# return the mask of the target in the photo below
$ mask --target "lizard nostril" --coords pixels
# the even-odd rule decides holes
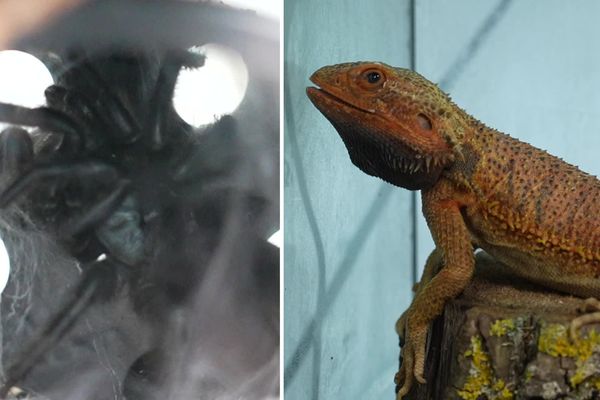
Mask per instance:
[[[429,117],[421,113],[420,112],[417,116],[417,120],[421,128],[425,129],[426,130],[432,130],[432,123]]]

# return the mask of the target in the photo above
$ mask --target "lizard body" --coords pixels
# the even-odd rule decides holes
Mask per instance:
[[[423,211],[437,248],[428,260],[413,302],[397,323],[397,332],[406,339],[402,351],[404,361],[397,377],[400,387],[398,399],[409,391],[414,379],[422,383],[427,332],[430,322],[441,313],[446,302],[460,294],[473,276],[475,247],[481,248],[503,263],[512,274],[550,288],[583,297],[600,297],[600,180],[543,151],[486,126],[455,105],[438,87],[413,71],[371,62],[359,62],[323,67],[310,78],[319,88],[307,87],[308,97],[338,131],[354,164],[366,173],[408,189],[422,191]],[[435,275],[431,270],[441,257],[444,267]]]

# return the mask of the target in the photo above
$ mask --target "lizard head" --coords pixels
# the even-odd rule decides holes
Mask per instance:
[[[426,189],[438,181],[441,172],[453,162],[453,138],[457,127],[452,121],[456,105],[438,87],[421,76],[407,69],[395,68],[381,63],[365,62],[340,64],[324,67],[316,71],[309,79],[320,88],[308,87],[307,94],[311,101],[335,127],[345,144],[352,162],[367,174],[376,176],[395,185],[412,190]]]

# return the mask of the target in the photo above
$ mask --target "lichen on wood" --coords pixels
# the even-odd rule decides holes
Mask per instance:
[[[569,332],[571,321],[580,314],[584,303],[583,299],[552,292],[520,282],[503,273],[500,265],[485,255],[479,255],[477,261],[478,269],[472,284],[466,289],[462,296],[448,304],[443,316],[434,325],[431,333],[426,372],[427,385],[417,385],[406,398],[411,400],[434,399],[488,400],[555,399],[600,399],[600,324],[584,325],[572,338]]]

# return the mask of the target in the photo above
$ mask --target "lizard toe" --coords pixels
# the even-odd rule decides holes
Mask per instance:
[[[427,332],[422,332],[413,339],[414,353],[414,364],[413,371],[415,378],[418,382],[422,384],[426,383],[424,376],[425,357]]]
[[[405,312],[396,325],[397,331],[400,327],[406,334],[405,341],[401,335],[400,339],[403,344],[400,358],[401,362],[400,370],[396,375],[395,382],[399,389],[397,393],[397,400],[406,395],[411,389],[415,380],[421,384],[426,383],[424,376],[425,357],[427,333],[427,325],[423,326],[420,324],[410,324],[410,319]]]
[[[596,323],[600,323],[600,301],[594,298],[587,298],[581,308],[580,306],[580,311],[587,313],[577,317],[572,320],[570,324],[569,331],[570,336],[572,340],[576,339],[578,335],[578,331],[580,330],[582,326]]]
[[[427,383],[423,376],[424,368],[426,339],[427,335],[427,330],[423,331],[423,329],[409,330],[407,339],[405,344],[402,348],[401,357],[402,363],[399,371],[396,375],[395,382],[399,389],[397,393],[397,400],[406,395],[411,389],[415,380],[420,383]]]
[[[403,351],[404,355],[404,361],[401,367],[399,372],[395,375],[395,382],[397,386],[398,390],[396,396],[396,400],[401,400],[410,390],[412,386],[413,382],[413,358],[412,354],[408,355],[407,351]]]
[[[600,300],[592,297],[584,300],[582,304],[578,309],[579,311],[583,313],[590,312],[600,311]]]
[[[577,317],[572,320],[570,324],[569,331],[570,336],[573,341],[578,336],[578,332],[582,326],[591,324],[600,323],[600,312],[594,312]]]

